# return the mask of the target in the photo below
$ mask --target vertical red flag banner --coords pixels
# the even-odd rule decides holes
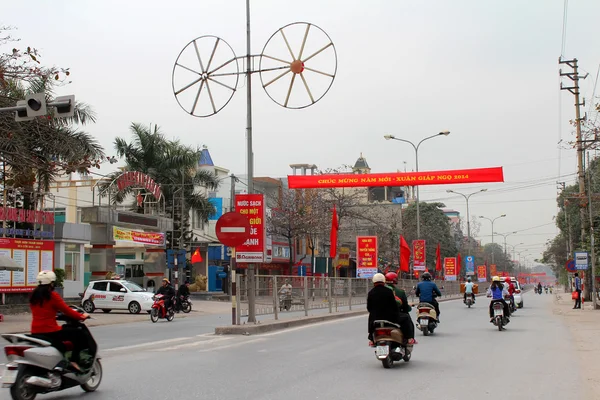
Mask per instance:
[[[445,280],[450,281],[455,281],[457,278],[457,258],[455,257],[446,257],[448,258],[444,258],[444,268]]]
[[[408,244],[403,236],[401,236],[400,243],[400,270],[403,272],[410,272],[410,267],[409,262],[411,254],[411,252],[410,248]]]
[[[456,269],[456,276],[459,277],[460,275],[462,261],[462,257],[461,257],[460,253],[457,254]]]
[[[251,227],[250,232],[250,236],[243,245],[236,247],[236,262],[241,263],[265,263],[266,244],[265,213],[264,194],[237,194],[235,197],[235,208],[237,212],[247,217]]]
[[[204,260],[203,259],[200,253],[200,249],[198,248],[197,248],[192,255],[191,259],[191,263],[193,264],[196,263],[200,263]]]
[[[330,236],[330,257],[334,259],[337,255],[337,239],[339,226],[338,222],[338,218],[337,213],[336,206],[334,203]]]
[[[439,242],[436,249],[436,271],[441,271],[442,269],[441,254],[441,250]]]
[[[416,271],[426,271],[426,244],[425,240],[413,240],[413,269]]]
[[[491,264],[490,267],[490,276],[493,276],[491,277],[498,275],[497,270],[497,266],[495,264]]]
[[[377,236],[357,236],[356,258],[357,264],[357,278],[372,278],[378,271],[378,261]]]
[[[478,281],[481,282],[486,282],[487,280],[487,269],[485,265],[478,265],[477,268]]]

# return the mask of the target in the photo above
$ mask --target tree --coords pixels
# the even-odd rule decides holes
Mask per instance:
[[[199,188],[217,189],[219,183],[215,174],[196,168],[201,152],[201,148],[194,148],[184,145],[177,140],[167,140],[157,125],[147,127],[137,123],[133,123],[130,128],[133,139],[129,142],[122,138],[115,138],[115,149],[118,157],[125,159],[125,171],[137,171],[147,174],[160,185],[163,193],[166,212],[174,217],[174,232],[167,232],[167,241],[171,247],[180,247],[182,220],[183,222],[183,245],[192,241],[189,219],[192,210],[198,219],[206,222],[216,211],[213,205]],[[111,194],[111,201],[116,204],[123,202],[134,194],[134,188],[130,187],[122,191]],[[105,188],[122,173],[118,171],[110,175],[102,187]],[[130,209],[139,212],[143,212],[134,201]],[[183,219],[180,205],[183,194],[184,200]],[[147,192],[142,190],[142,197],[146,196]]]

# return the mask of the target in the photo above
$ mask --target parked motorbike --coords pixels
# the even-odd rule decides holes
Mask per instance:
[[[174,306],[175,308],[175,312],[179,313],[180,312],[189,313],[192,309],[192,304],[190,300],[189,301],[189,296],[180,296],[180,297],[176,299]]]
[[[6,334],[0,335],[11,344],[4,347],[7,360],[6,369],[2,378],[2,388],[10,388],[10,393],[13,400],[33,400],[39,394],[61,391],[72,387],[79,386],[86,392],[94,392],[101,383],[103,371],[97,349],[97,345],[86,325],[79,321],[73,320],[62,314],[58,314],[57,319],[74,328],[84,331],[90,339],[89,348],[81,351],[79,364],[83,372],[75,372],[70,367],[70,356],[73,346],[71,342],[62,342],[67,352],[63,354],[48,341],[23,334]],[[82,314],[84,311],[77,307],[71,307]]]
[[[508,317],[504,315],[504,308],[503,303],[499,300],[495,300],[492,305],[493,313],[493,318],[492,323],[497,326],[499,331],[502,331],[506,325],[510,322]]]
[[[437,327],[437,314],[433,305],[428,303],[419,303],[417,307],[417,327],[423,332],[424,336],[428,336],[429,334],[434,332]]]
[[[375,354],[378,360],[382,361],[383,367],[387,369],[392,367],[395,362],[402,360],[406,362],[410,362],[413,346],[407,344],[401,332],[399,325],[385,320],[376,320],[374,324],[373,342],[375,347]]]
[[[469,309],[474,304],[474,300],[473,296],[475,295],[470,294],[472,295],[467,295],[466,300],[464,302],[468,307]]]
[[[174,311],[173,306],[167,310],[165,306],[165,300],[164,295],[158,294],[153,297],[154,302],[151,309],[150,316],[151,322],[156,323],[160,318],[165,319],[170,322],[174,319]]]

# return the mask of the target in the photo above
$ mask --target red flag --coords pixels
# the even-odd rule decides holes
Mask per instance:
[[[201,263],[203,260],[198,247],[193,254],[191,260],[192,264],[197,263]]]
[[[438,243],[436,251],[436,271],[440,271],[442,270],[441,253],[440,244]]]
[[[410,272],[409,261],[411,254],[411,250],[403,236],[401,236],[400,251],[400,270],[403,272]]]
[[[462,259],[460,253],[458,253],[457,258],[456,275],[458,278],[460,275],[460,274]]]
[[[331,258],[335,258],[337,254],[337,236],[339,227],[338,222],[338,218],[336,209],[336,205],[334,204],[333,212],[332,216],[332,220],[330,236],[330,256]]]

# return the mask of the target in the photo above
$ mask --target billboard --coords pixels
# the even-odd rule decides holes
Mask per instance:
[[[413,271],[426,271],[426,240],[413,240],[412,245],[413,243]]]
[[[41,270],[54,270],[54,241],[46,240],[35,240],[4,238],[0,238],[0,255],[11,258],[23,267],[24,271],[0,271],[0,293],[28,292],[33,290],[37,285],[37,276]]]
[[[377,236],[357,236],[357,250],[356,254],[357,270],[357,278],[372,278],[378,271],[378,261]]]
[[[250,236],[243,245],[235,247],[236,255],[236,262],[241,263],[262,263],[266,261],[266,217],[266,208],[264,202],[264,194],[236,194],[235,199],[235,210],[248,218],[251,227],[250,232]]]
[[[135,243],[142,244],[150,246],[165,246],[166,240],[166,235],[161,232],[147,232],[121,228],[113,226],[113,239],[116,241],[130,242]]]
[[[457,277],[457,258],[455,257],[446,257],[448,258],[444,258],[444,270],[445,280],[450,281],[456,281]]]
[[[487,269],[485,265],[479,265],[477,268],[478,281],[481,282],[486,282],[487,280]]]

